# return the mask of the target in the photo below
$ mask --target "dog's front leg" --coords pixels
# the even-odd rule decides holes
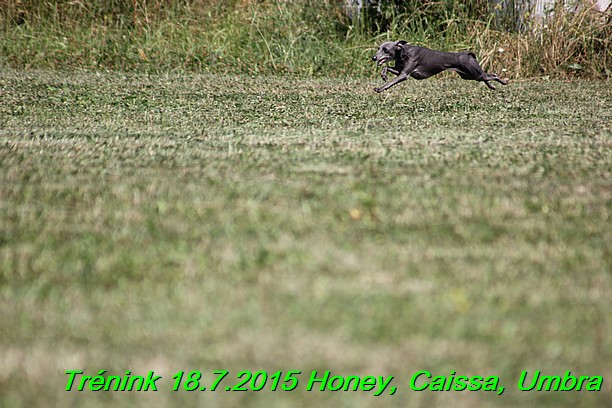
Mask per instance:
[[[395,75],[399,75],[400,71],[396,68],[389,67],[388,65],[385,65],[381,71],[381,77],[386,83],[388,80],[388,74],[386,73],[390,72]]]
[[[389,68],[386,64],[382,69],[380,75],[382,79],[382,80],[386,82],[388,79],[387,70],[388,72]]]
[[[374,89],[375,92],[380,93],[401,82],[407,79],[409,77],[408,76],[405,72],[401,72],[397,77],[390,81],[386,83],[381,87],[377,88]]]
[[[397,75],[394,79],[386,83],[382,86],[374,89],[375,92],[380,93],[401,82],[405,81],[415,69],[417,67],[417,63],[414,60],[405,65],[403,63],[398,67],[392,68],[388,67],[387,70],[388,71],[396,75]]]

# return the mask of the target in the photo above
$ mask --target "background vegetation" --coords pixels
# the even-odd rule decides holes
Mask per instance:
[[[467,2],[454,0],[436,1],[398,2],[373,13],[369,8],[351,19],[341,0],[224,0],[97,0],[86,2],[66,0],[47,2],[28,0],[0,0],[0,66],[16,68],[83,68],[93,70],[211,72],[251,74],[284,73],[305,76],[363,76],[373,74],[368,59],[374,46],[387,39],[406,39],[412,43],[452,51],[471,49],[477,52],[487,68],[512,78],[548,75],[582,75],[608,77],[611,72],[610,42],[612,37],[610,14],[593,11],[587,0],[571,11],[560,6],[544,21],[522,22],[517,32],[516,17],[502,12],[485,0]]]

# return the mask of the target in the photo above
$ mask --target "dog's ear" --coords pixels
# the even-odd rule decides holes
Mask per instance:
[[[395,44],[397,49],[400,50],[404,45],[409,44],[406,41],[402,40],[397,40]]]

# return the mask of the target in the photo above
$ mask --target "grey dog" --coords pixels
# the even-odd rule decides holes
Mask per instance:
[[[390,61],[395,61],[395,67],[384,66],[381,72],[381,77],[386,83],[383,86],[373,89],[379,93],[411,77],[420,80],[428,78],[446,70],[456,71],[462,79],[469,80],[483,81],[492,90],[496,88],[488,81],[496,81],[506,86],[507,81],[501,79],[495,74],[486,73],[480,66],[473,52],[461,52],[457,53],[437,51],[428,48],[410,45],[406,41],[400,40],[395,42],[391,41],[383,43],[371,60],[377,61],[378,66]],[[387,82],[389,72],[398,75],[392,80]]]

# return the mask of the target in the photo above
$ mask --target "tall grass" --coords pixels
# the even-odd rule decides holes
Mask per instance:
[[[374,46],[382,40],[403,38],[412,43],[453,51],[467,49],[476,51],[487,68],[510,77],[561,75],[610,76],[612,72],[610,12],[602,13],[593,10],[587,0],[573,12],[559,6],[544,20],[532,20],[523,32],[513,32],[500,23],[498,10],[492,9],[486,0],[467,3],[454,0],[415,2],[374,15],[365,14],[360,18],[349,18],[341,0],[178,0],[111,0],[42,2],[31,0],[0,0],[0,66],[16,68],[45,68],[144,71],[224,72],[251,75],[277,73],[310,76],[367,76],[374,72],[367,59]]]

